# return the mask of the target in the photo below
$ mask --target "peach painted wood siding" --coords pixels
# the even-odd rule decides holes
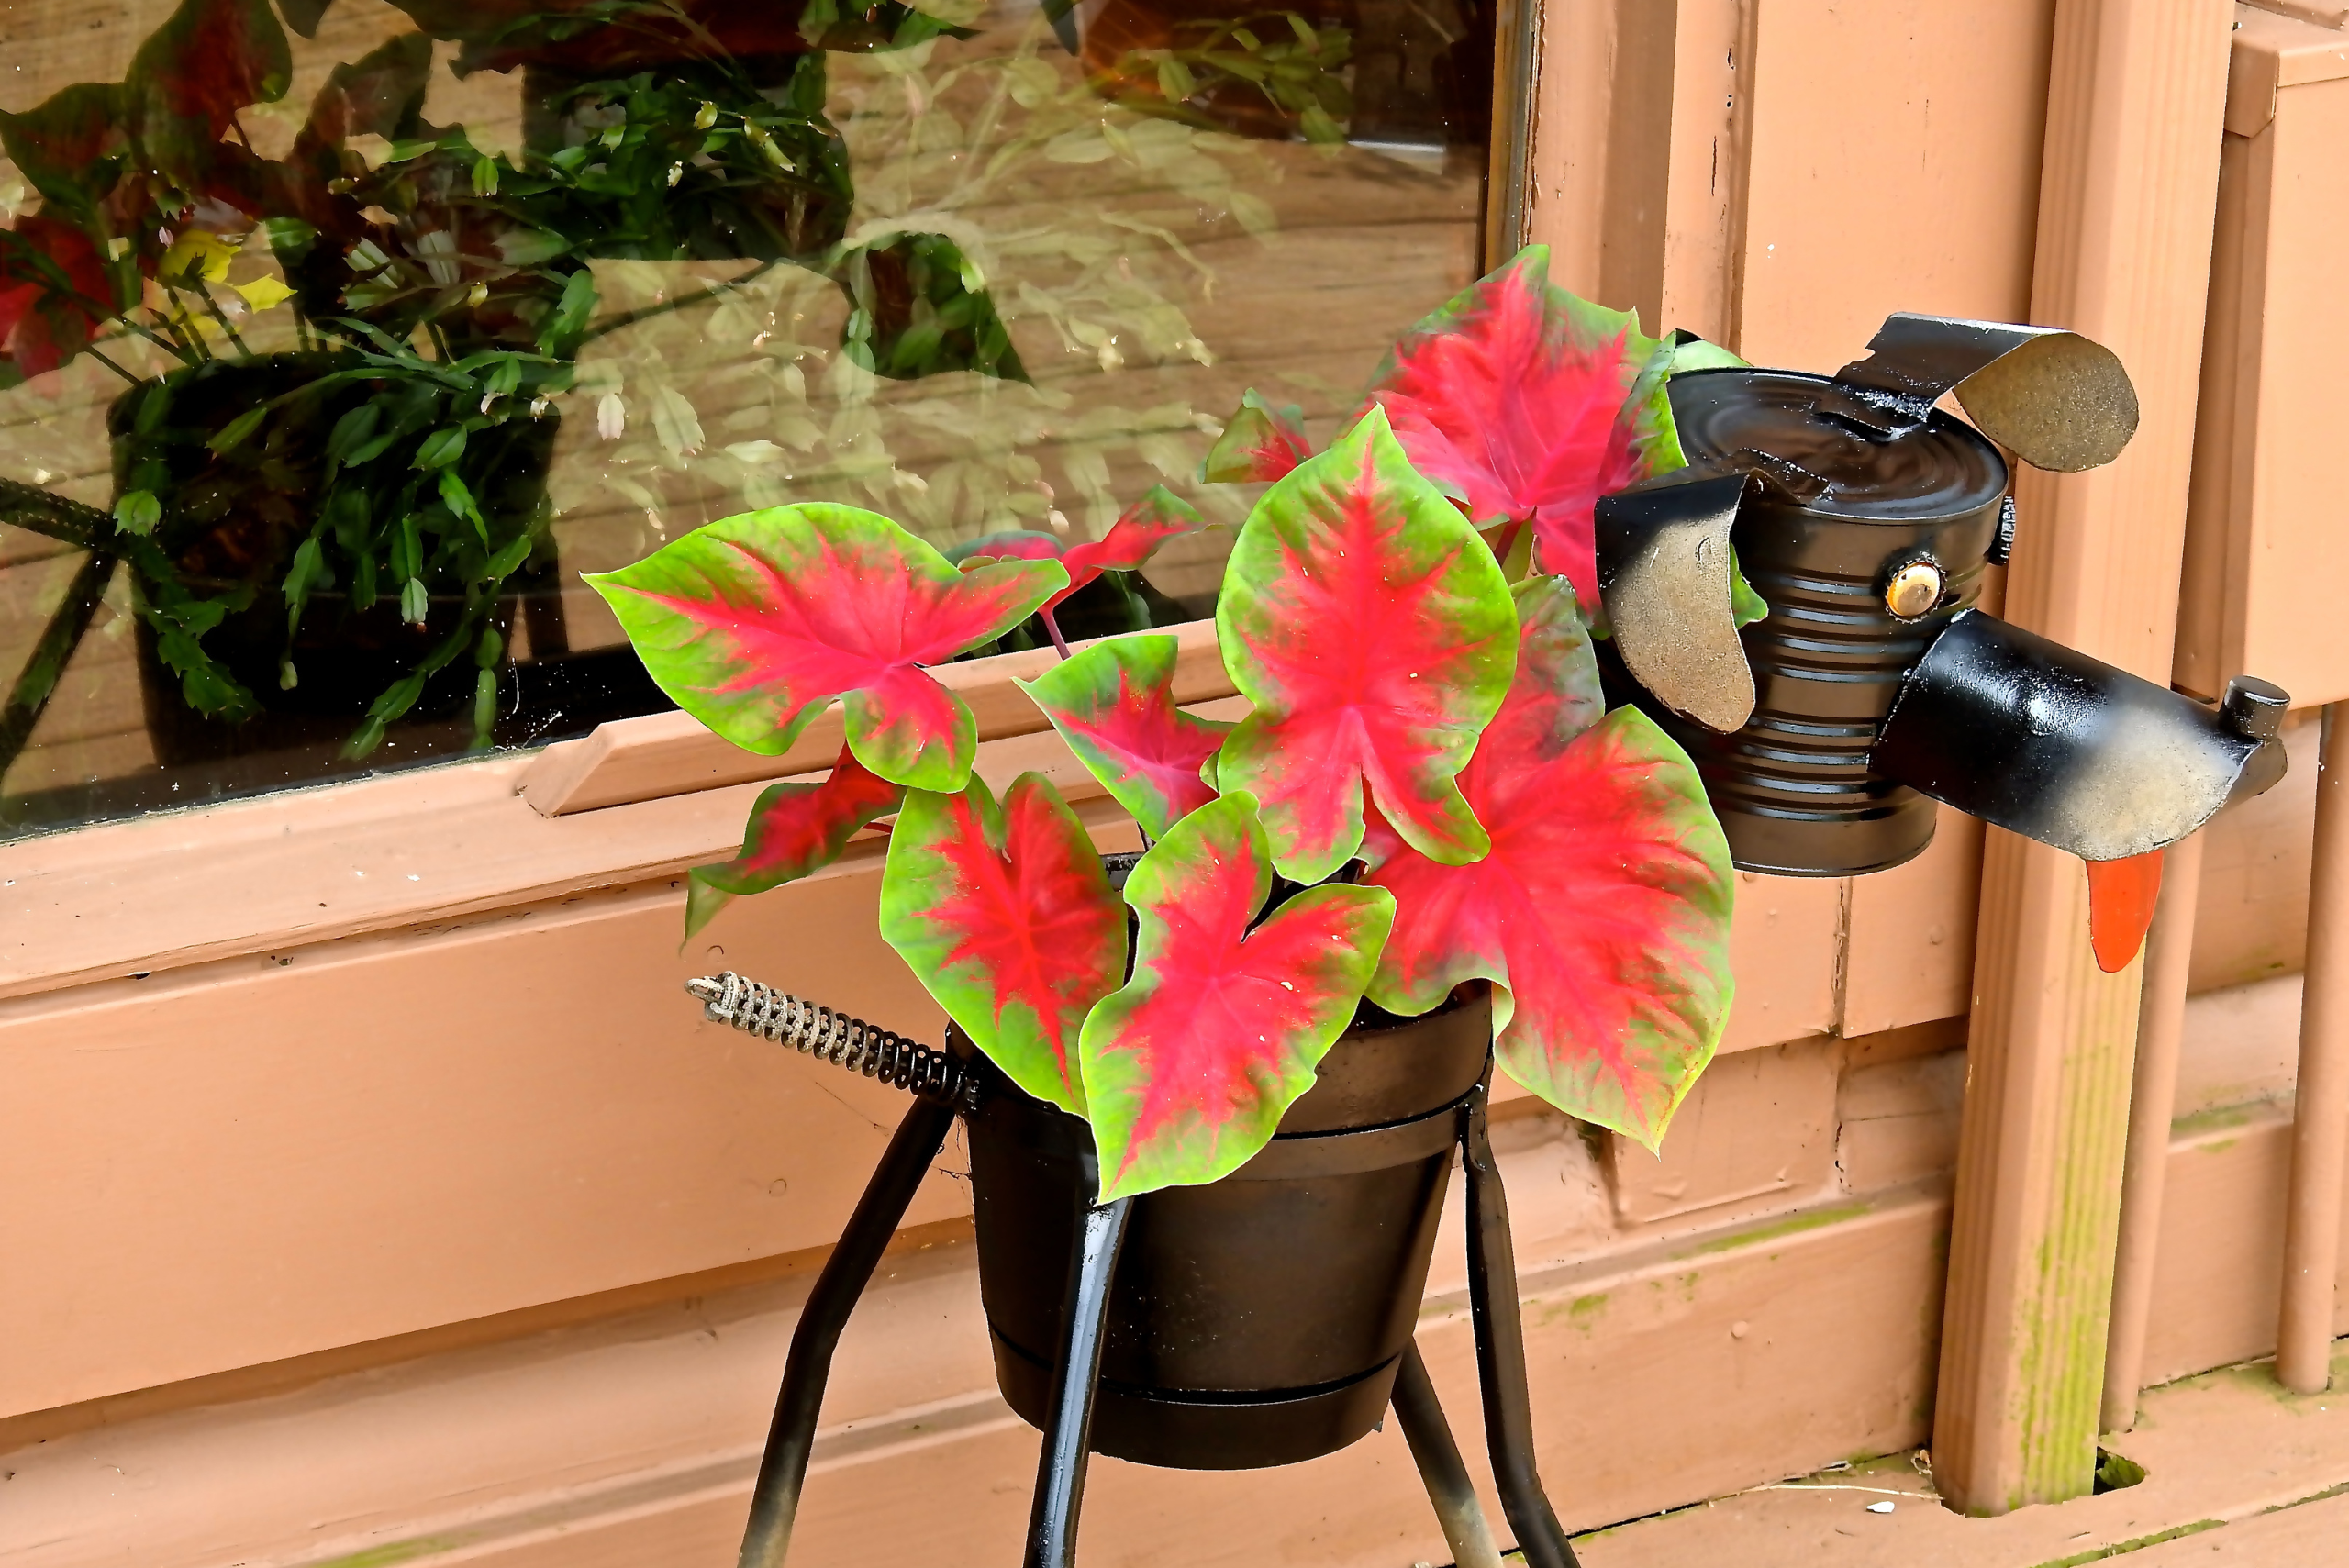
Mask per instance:
[[[562,752],[495,759],[0,848],[0,1552],[44,1567],[310,1562],[397,1545],[408,1561],[678,1567],[727,1562],[798,1291],[844,1217],[901,1103],[894,1094],[700,1024],[678,984],[708,968],[738,967],[918,1034],[940,1017],[871,932],[877,863],[870,844],[807,884],[738,905],[681,954],[682,870],[729,850],[761,773],[729,773],[657,718]],[[1561,1511],[1590,1526],[1922,1439],[1929,1418],[1982,850],[1980,828],[1950,817],[1932,851],[1906,869],[1854,883],[1742,877],[1734,942],[1740,995],[1727,1056],[1657,1160],[1515,1106],[1503,1131],[1531,1306],[1537,1419]],[[1895,308],[2020,317],[2030,305],[2054,0],[1549,0],[1531,227],[1566,285],[1727,341],[1759,361],[1831,371]],[[1035,1441],[991,1402],[950,1150],[848,1354],[796,1563],[1009,1560]],[[2288,1080],[2258,1052],[2288,1029],[2288,977],[2205,999],[2204,1091],[2182,1095],[2149,1375],[2208,1367],[2273,1343],[2272,1304],[2199,1288],[2210,1273],[2271,1280]],[[1392,1433],[1283,1481],[1097,1473],[1086,1561],[1407,1563],[1442,1550]],[[2196,957],[2201,984],[2230,984],[2294,968],[2307,880],[2308,799],[2292,786],[2212,832]],[[1442,1263],[1427,1310],[1431,1362],[1457,1422],[1474,1421],[1454,1262]],[[986,744],[987,772],[1070,765],[1048,738],[1004,731]],[[1131,831],[1098,800],[1085,808],[1105,846]]]

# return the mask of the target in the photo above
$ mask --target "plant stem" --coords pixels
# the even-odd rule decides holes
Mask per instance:
[[[221,306],[209,292],[208,287],[199,282],[195,286],[209,313],[221,327],[229,340],[245,359],[250,360],[255,357],[250,348],[241,338]]]
[[[164,284],[165,293],[178,309],[179,318],[166,318],[184,343],[192,347],[198,359],[207,362],[215,359],[208,347],[203,343],[201,332],[194,328],[194,318],[177,290],[170,285]]]
[[[126,313],[119,318],[127,331],[143,339],[155,347],[185,363],[193,362],[176,338],[167,338],[150,328],[138,322]]]
[[[94,359],[127,382],[134,385],[140,384],[140,379],[102,353],[94,345],[85,345],[85,351]]]
[[[703,290],[653,306],[620,313],[585,330],[578,340],[583,345],[637,322],[700,304],[745,286],[780,264],[780,259],[764,261],[738,278],[716,284]]]

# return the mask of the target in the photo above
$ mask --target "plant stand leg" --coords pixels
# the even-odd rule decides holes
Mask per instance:
[[[1502,1560],[1461,1453],[1415,1341],[1404,1351],[1390,1399],[1457,1568],[1503,1568]]]
[[[952,1106],[918,1098],[906,1114],[802,1309],[791,1343],[784,1381],[754,1489],[749,1520],[738,1558],[739,1568],[780,1568],[787,1551],[830,1364],[842,1329],[950,1130],[956,1113]]]
[[[1055,1368],[1049,1423],[1044,1433],[1025,1558],[1025,1568],[1073,1568],[1076,1530],[1089,1453],[1089,1438],[1112,1281],[1128,1224],[1131,1199],[1121,1199],[1105,1206],[1087,1207],[1083,1218],[1081,1246],[1064,1301],[1063,1340]]]
[[[1486,1133],[1486,1087],[1481,1084],[1463,1111],[1462,1141],[1466,1179],[1468,1276],[1488,1447],[1503,1507],[1528,1568],[1577,1568],[1576,1559],[1541,1485],[1536,1468],[1517,1280],[1505,1193]]]

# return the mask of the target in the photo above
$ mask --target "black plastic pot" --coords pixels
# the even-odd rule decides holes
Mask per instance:
[[[183,696],[181,677],[162,662],[153,628],[141,619],[136,628],[143,716],[158,763],[171,768],[295,751],[335,752],[345,742],[384,690],[413,671],[462,622],[466,604],[461,595],[431,595],[421,628],[402,621],[396,600],[380,598],[365,611],[354,610],[342,593],[313,594],[293,644],[301,681],[292,689],[281,688],[276,676],[285,650],[284,604],[273,595],[226,618],[206,642],[207,651],[261,701],[261,711],[242,723],[231,724],[191,709]],[[470,656],[454,659],[427,679],[423,693],[401,721],[405,727],[449,723],[470,734],[478,668]],[[509,641],[514,625],[531,595],[552,596],[557,589],[555,563],[551,560],[513,573],[482,622]]]
[[[310,531],[325,498],[326,441],[338,418],[382,394],[371,378],[331,383],[315,395],[282,405],[284,416],[228,455],[211,452],[206,440],[244,411],[350,368],[348,359],[326,354],[278,354],[244,361],[217,361],[169,373],[172,412],[155,430],[138,428],[144,387],[124,394],[107,412],[117,491],[142,484],[158,489],[164,515],[155,538],[184,588],[204,598],[245,598],[204,637],[205,651],[257,699],[262,712],[241,724],[224,723],[188,707],[179,675],[162,663],[154,629],[141,618],[137,632],[144,714],[158,761],[168,767],[340,747],[384,690],[410,673],[467,617],[462,592],[432,593],[421,628],[403,621],[396,594],[382,592],[362,610],[340,590],[312,592],[289,642],[283,584],[297,546]],[[530,518],[541,508],[561,417],[551,414],[497,426],[474,441],[460,467],[494,527]],[[557,563],[550,550],[508,576],[480,622],[506,636],[530,598],[555,603]],[[456,721],[470,713],[478,674],[473,659],[462,656],[434,673],[406,722]],[[300,677],[294,687],[281,685],[280,670],[289,651]],[[143,602],[150,591],[134,571],[130,589]],[[530,617],[537,649],[541,615]]]
[[[1289,1108],[1272,1144],[1234,1173],[1209,1185],[1165,1189],[1137,1198],[1117,1267],[1092,1429],[1092,1451],[1170,1468],[1247,1469],[1297,1462],[1347,1447],[1381,1420],[1419,1312],[1464,1104],[1486,1073],[1491,1036],[1489,992],[1479,984],[1434,1014],[1400,1021],[1368,1007],[1320,1063],[1317,1085]],[[985,1078],[969,1135],[982,1291],[1002,1394],[1019,1415],[1042,1429],[1083,1213],[1092,1195],[1090,1128],[1031,1097],[983,1064]]]

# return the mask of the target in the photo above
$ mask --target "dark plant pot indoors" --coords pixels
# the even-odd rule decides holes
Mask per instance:
[[[1486,1073],[1491,1035],[1489,990],[1478,983],[1426,1017],[1398,1021],[1366,1006],[1320,1064],[1316,1086],[1290,1106],[1272,1144],[1234,1173],[1211,1184],[1164,1189],[1138,1197],[1115,1274],[1091,1443],[1094,1451],[1159,1466],[1237,1470],[1286,1464],[1338,1451],[1370,1431],[1383,1417],[1419,1309],[1458,1130],[1458,1109]],[[969,1139],[981,1283],[1001,1391],[1016,1412],[1041,1429],[1051,1403],[1052,1366],[1089,1184],[1090,1129],[1082,1121],[1025,1094],[987,1066]]]
[[[226,458],[211,453],[205,441],[242,412],[348,363],[331,355],[284,353],[246,361],[216,361],[171,373],[173,406],[162,428],[143,434],[135,426],[142,387],[120,396],[107,413],[118,492],[142,469],[166,473],[157,538],[187,589],[210,599],[250,589],[250,603],[228,614],[204,639],[205,651],[259,701],[259,715],[235,725],[188,706],[179,675],[161,661],[155,630],[140,618],[136,634],[144,714],[158,762],[170,768],[301,751],[332,754],[360,725],[377,696],[417,667],[463,619],[462,592],[433,592],[422,628],[403,622],[395,589],[359,610],[340,589],[311,593],[289,647],[299,682],[284,688],[280,673],[288,650],[283,581],[322,503],[327,438],[340,417],[382,392],[373,380],[353,380],[286,406],[287,415]],[[531,517],[542,506],[560,417],[551,414],[495,427],[465,454],[463,474],[491,521]],[[478,670],[468,655],[436,672],[403,724],[469,721]],[[486,621],[508,639],[518,613],[535,597],[555,595],[559,567],[550,549],[505,579]],[[131,592],[144,598],[144,584],[134,573]]]
[[[157,633],[142,619],[136,627],[141,698],[147,730],[158,762],[170,768],[296,751],[339,750],[362,722],[377,695],[416,668],[464,615],[462,595],[432,595],[422,628],[401,621],[396,599],[380,598],[365,611],[354,611],[341,592],[312,595],[293,645],[299,684],[281,690],[278,673],[284,648],[284,602],[273,593],[228,617],[205,639],[207,651],[261,701],[261,712],[241,723],[229,723],[192,709],[184,699],[181,676],[163,662],[157,650]],[[400,724],[470,723],[478,669],[470,657],[459,657],[434,673]],[[552,561],[515,573],[489,612],[486,623],[507,639],[528,595],[556,591]]]

